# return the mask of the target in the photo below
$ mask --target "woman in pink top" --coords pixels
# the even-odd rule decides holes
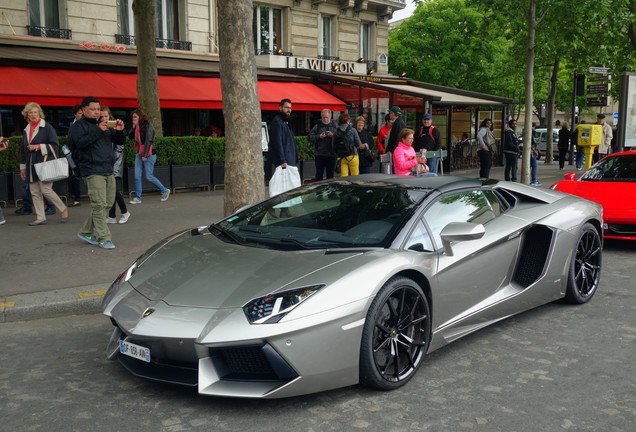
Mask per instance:
[[[405,127],[400,133],[400,141],[393,154],[394,173],[397,175],[402,175],[404,176],[417,174],[418,164],[423,165],[422,170],[426,170],[426,158],[417,156],[412,146],[414,138],[414,130]]]

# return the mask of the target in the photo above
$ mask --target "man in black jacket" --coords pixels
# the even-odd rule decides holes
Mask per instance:
[[[115,247],[111,240],[111,234],[106,222],[107,213],[115,199],[116,182],[113,173],[114,160],[111,136],[106,120],[100,120],[100,103],[96,98],[89,96],[82,101],[83,117],[72,125],[69,135],[69,142],[82,176],[86,184],[91,206],[91,212],[78,233],[78,237],[88,243],[106,249],[114,249]],[[117,133],[124,134],[124,123],[118,119],[115,129]]]
[[[394,152],[400,140],[400,133],[406,126],[405,122],[401,117],[401,111],[399,106],[394,106],[389,110],[389,115],[392,121],[392,126],[388,136],[388,143],[385,148],[385,152]]]
[[[422,125],[415,136],[415,140],[413,147],[416,152],[420,152],[421,150],[428,151],[437,151],[441,149],[441,135],[438,129],[432,125],[432,115],[429,113],[425,113],[422,118]],[[438,159],[437,157],[427,158],[427,165],[430,173],[437,173]]]
[[[323,180],[323,172],[328,180],[334,177],[334,170],[336,159],[332,147],[332,139],[337,126],[335,122],[331,120],[331,112],[328,108],[321,111],[321,118],[318,122],[312,129],[309,134],[309,141],[315,145],[315,155],[316,173],[313,180],[318,181]]]
[[[519,145],[519,141],[515,130],[516,126],[516,122],[513,118],[508,121],[508,128],[505,130],[504,137],[503,151],[505,159],[505,164],[504,175],[506,181],[517,181],[518,160],[520,152]]]

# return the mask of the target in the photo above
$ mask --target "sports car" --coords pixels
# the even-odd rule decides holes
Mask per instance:
[[[577,304],[587,303],[599,287],[602,256],[602,207],[596,203],[552,190],[514,183],[446,176],[430,177],[402,177],[371,173],[305,185],[243,209],[218,222],[174,234],[152,247],[116,278],[103,300],[102,310],[115,327],[107,348],[107,358],[116,359],[135,376],[194,387],[202,394],[232,397],[261,398],[288,397],[358,384],[387,391],[404,385],[415,375],[429,353],[461,337],[510,316],[558,299]]]
[[[576,195],[596,202],[602,205],[604,218],[604,235],[605,239],[630,240],[636,240],[636,150],[610,154],[594,165],[577,180],[575,173],[569,172],[564,175],[565,180],[560,181],[551,186],[552,189]]]

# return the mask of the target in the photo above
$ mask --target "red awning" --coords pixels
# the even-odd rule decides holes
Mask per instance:
[[[90,95],[100,99],[102,104],[114,108],[134,108],[138,106],[136,82],[137,74],[108,72],[14,67],[0,67],[0,105],[24,105],[32,100],[43,106],[71,106],[82,101],[83,97]],[[222,109],[220,78],[192,77],[172,75],[159,75],[158,82],[161,108]],[[346,108],[344,102],[311,83],[289,82],[259,81],[258,90],[262,110],[277,110],[281,99],[287,97],[292,100],[294,111],[317,111],[326,108],[336,111],[342,111]]]

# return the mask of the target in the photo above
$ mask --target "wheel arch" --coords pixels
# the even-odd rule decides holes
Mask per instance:
[[[417,283],[424,293],[428,302],[430,314],[432,319],[433,313],[433,300],[432,296],[431,287],[428,279],[421,273],[415,270],[410,269],[408,270],[404,270],[394,275],[393,277],[400,276],[406,277],[412,280]]]

